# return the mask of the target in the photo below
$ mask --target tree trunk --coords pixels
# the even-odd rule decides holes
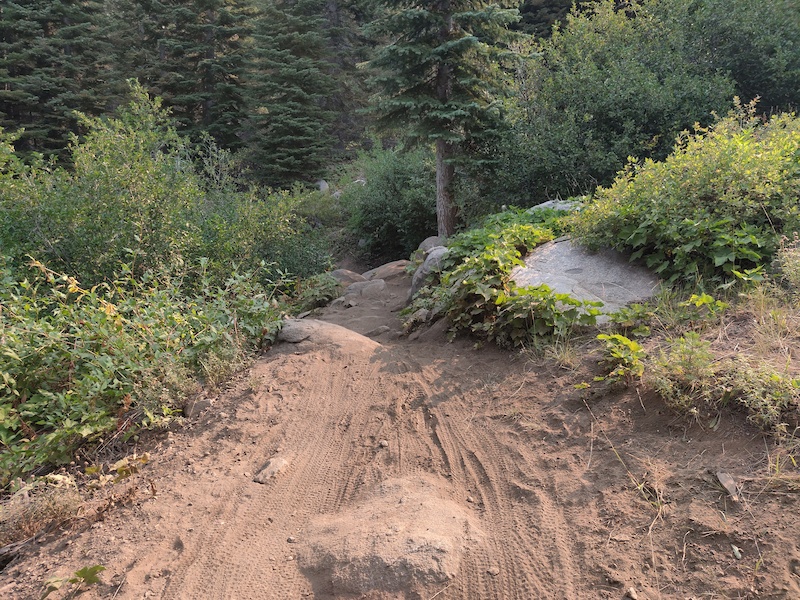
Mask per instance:
[[[449,237],[454,234],[457,220],[458,210],[453,197],[452,187],[454,176],[454,166],[449,162],[454,153],[454,143],[439,139],[436,142],[436,204],[438,235],[444,237]]]
[[[436,142],[436,179],[437,183],[436,204],[438,235],[444,237],[449,237],[454,234],[457,220],[457,208],[453,195],[453,183],[455,171],[451,161],[455,153],[456,148],[454,142],[439,138]],[[451,65],[446,62],[441,62],[437,69],[436,92],[437,99],[444,107],[449,103],[452,94],[453,76]],[[444,45],[451,37],[454,26],[450,0],[442,0],[440,7],[441,12],[445,17],[439,33],[439,42]]]

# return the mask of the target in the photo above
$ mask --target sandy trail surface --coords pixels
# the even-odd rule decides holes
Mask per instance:
[[[440,325],[411,339],[402,335],[398,312],[406,297],[410,278],[397,272],[379,293],[324,309],[301,325],[295,341],[278,343],[183,427],[143,440],[152,458],[139,473],[105,491],[103,504],[88,517],[31,543],[0,574],[1,598],[39,598],[44,580],[99,563],[106,567],[101,583],[90,587],[81,598],[248,599],[330,598],[452,600],[456,599],[735,598],[800,598],[800,529],[796,524],[798,493],[792,482],[771,468],[781,451],[737,417],[726,416],[715,430],[677,420],[656,399],[632,389],[610,392],[593,384],[588,391],[574,386],[595,376],[597,357],[587,356],[573,369],[461,340],[448,343]],[[738,487],[736,500],[720,483],[717,473],[728,473]],[[66,587],[49,598],[67,597]]]

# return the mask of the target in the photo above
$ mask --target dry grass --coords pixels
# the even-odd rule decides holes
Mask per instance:
[[[53,522],[62,523],[71,519],[77,514],[83,499],[73,479],[63,475],[50,475],[25,485],[0,503],[0,547],[31,537]]]

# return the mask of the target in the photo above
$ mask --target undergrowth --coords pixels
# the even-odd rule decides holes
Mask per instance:
[[[418,316],[421,309],[431,319],[442,315],[450,321],[452,334],[463,331],[505,347],[522,347],[535,339],[563,335],[576,325],[592,325],[599,313],[598,303],[577,300],[566,294],[556,293],[544,284],[534,287],[517,286],[510,278],[513,268],[524,264],[522,259],[530,250],[554,238],[553,229],[559,226],[559,214],[548,212],[533,212],[512,210],[488,217],[482,226],[457,235],[450,240],[447,254],[443,260],[438,282],[421,289],[405,313]]]
[[[608,375],[595,378],[612,383],[622,381],[629,384],[635,381],[644,388],[654,390],[670,409],[700,424],[715,424],[723,410],[742,410],[752,424],[779,437],[791,433],[800,423],[800,379],[791,368],[790,340],[800,336],[800,320],[793,318],[792,292],[784,291],[770,280],[741,291],[726,303],[705,293],[693,294],[686,300],[679,300],[674,291],[662,294],[655,303],[628,307],[612,316],[617,333],[598,335],[605,346],[603,361],[611,369]],[[798,251],[795,245],[780,251],[778,260],[785,263],[794,260],[783,254]],[[640,343],[626,337],[624,332],[646,339]],[[727,339],[730,334],[736,342],[732,346]],[[729,334],[728,327],[737,328]]]
[[[0,339],[0,482],[4,486],[14,478],[47,471],[57,465],[69,463],[83,446],[100,443],[112,436],[130,437],[139,427],[154,426],[181,411],[183,399],[196,388],[195,379],[213,387],[246,363],[253,350],[271,341],[280,324],[280,309],[275,299],[278,283],[264,284],[268,277],[257,271],[233,272],[223,284],[212,284],[205,274],[205,260],[197,267],[198,292],[185,294],[180,276],[149,272],[137,279],[124,267],[114,281],[86,289],[73,277],[53,272],[36,260],[27,278],[16,277],[7,263],[0,264]]]

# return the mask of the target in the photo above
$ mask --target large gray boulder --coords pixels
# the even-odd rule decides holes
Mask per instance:
[[[445,238],[437,235],[438,236],[431,236],[422,241],[417,249],[420,250],[424,253],[428,252],[435,247],[441,246],[445,246]]]
[[[564,211],[579,211],[582,205],[578,200],[567,200],[557,199],[555,200],[550,200],[530,208],[527,212],[532,213],[548,209]]]
[[[423,263],[418,267],[413,276],[408,301],[410,302],[414,295],[432,279],[433,275],[437,273],[441,270],[442,263],[448,252],[447,248],[443,246],[437,246],[428,251],[427,255]]]
[[[660,282],[652,272],[643,267],[630,264],[627,256],[613,250],[608,250],[592,253],[567,238],[561,238],[538,247],[525,258],[525,267],[515,267],[511,277],[519,286],[535,286],[544,283],[556,292],[568,294],[577,299],[603,302],[602,313],[615,312],[627,304],[644,301],[652,297]]]

